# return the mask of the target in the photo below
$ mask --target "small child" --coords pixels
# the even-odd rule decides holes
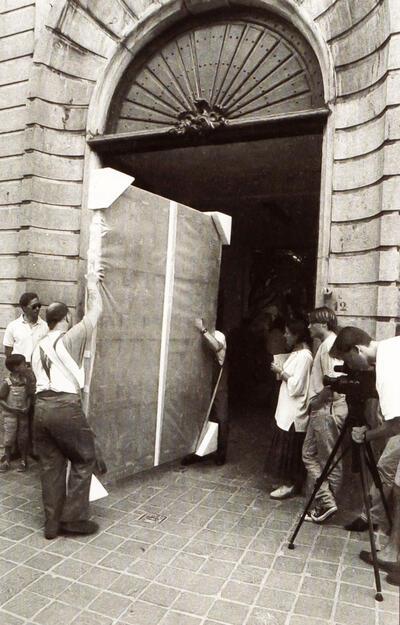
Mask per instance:
[[[5,361],[6,368],[10,371],[10,375],[6,378],[0,387],[0,407],[2,408],[4,417],[4,441],[5,453],[0,462],[0,472],[5,472],[10,469],[11,456],[14,445],[17,443],[21,458],[19,467],[16,471],[23,472],[27,471],[27,458],[29,447],[29,410],[34,392],[32,381],[32,377],[26,364],[25,357],[20,354],[12,354]]]

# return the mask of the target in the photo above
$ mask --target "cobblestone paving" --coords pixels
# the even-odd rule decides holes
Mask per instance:
[[[75,539],[60,537],[49,542],[43,538],[40,492],[37,469],[21,474],[11,471],[0,476],[0,625],[326,625],[399,625],[399,592],[383,580],[384,603],[375,603],[373,570],[358,559],[358,551],[368,547],[364,535],[345,532],[339,525],[320,526],[305,524],[300,532],[295,551],[287,550],[287,537],[304,502],[300,497],[281,503],[268,499],[266,483],[262,476],[262,445],[255,431],[246,452],[243,447],[245,432],[239,424],[234,431],[229,455],[240,459],[218,468],[210,462],[182,469],[177,464],[141,475],[110,488],[110,495],[93,506],[93,515],[100,522],[101,530],[97,536]],[[166,518],[157,523],[156,514]]]

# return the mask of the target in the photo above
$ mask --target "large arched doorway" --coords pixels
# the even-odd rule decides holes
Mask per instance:
[[[113,167],[134,176],[136,186],[203,211],[219,211],[233,216],[232,245],[225,250],[221,269],[219,325],[229,334],[255,324],[258,343],[262,342],[262,319],[266,304],[277,304],[283,315],[293,312],[302,313],[314,305],[318,249],[322,138],[327,112],[324,101],[322,76],[317,59],[311,47],[291,25],[264,11],[231,10],[205,14],[176,25],[142,50],[134,59],[124,74],[111,102],[104,135],[93,138],[90,143],[100,156],[103,165]],[[252,372],[245,381],[239,370],[243,392],[237,401],[248,404],[249,398],[263,406],[268,392],[267,376],[259,371],[260,358],[251,351],[245,365],[242,360],[239,369]]]

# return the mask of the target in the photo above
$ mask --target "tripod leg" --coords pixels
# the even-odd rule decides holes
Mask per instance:
[[[367,458],[367,462],[370,473],[373,479],[374,483],[376,487],[379,491],[381,499],[389,525],[389,532],[392,527],[392,522],[391,515],[388,504],[387,499],[384,492],[381,478],[375,460],[371,446],[369,442],[364,443]]]
[[[378,601],[383,601],[381,583],[378,563],[377,562],[377,555],[375,543],[373,527],[370,509],[366,471],[366,459],[365,455],[366,453],[364,445],[357,445],[357,452],[359,456],[360,464],[360,473],[364,504],[367,516],[369,537],[371,549],[372,561],[374,570],[375,584],[376,590],[375,599]]]
[[[335,461],[335,457],[341,445],[347,429],[345,420],[345,422],[331,453],[319,477],[316,481],[313,491],[307,503],[292,535],[289,540],[288,549],[293,550],[295,547],[294,542],[308,512],[321,486],[330,473],[332,469],[336,466],[343,456],[345,452],[342,453],[339,458]]]

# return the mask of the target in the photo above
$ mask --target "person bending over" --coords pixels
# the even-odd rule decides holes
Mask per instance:
[[[356,370],[366,370],[375,364],[376,376],[376,387],[379,397],[381,410],[384,420],[381,426],[368,430],[366,426],[354,427],[352,431],[352,438],[357,443],[369,442],[385,437],[387,441],[377,465],[386,497],[392,494],[393,512],[393,521],[388,543],[384,549],[379,552],[378,563],[383,570],[396,572],[387,579],[390,583],[400,584],[400,471],[400,385],[399,381],[400,361],[400,336],[379,341],[373,340],[365,331],[348,325],[340,331],[330,352],[333,357],[341,358],[349,368]],[[374,485],[371,490],[373,520],[382,524],[384,518],[379,493]],[[362,551],[359,556],[365,561],[372,563],[370,552]]]

